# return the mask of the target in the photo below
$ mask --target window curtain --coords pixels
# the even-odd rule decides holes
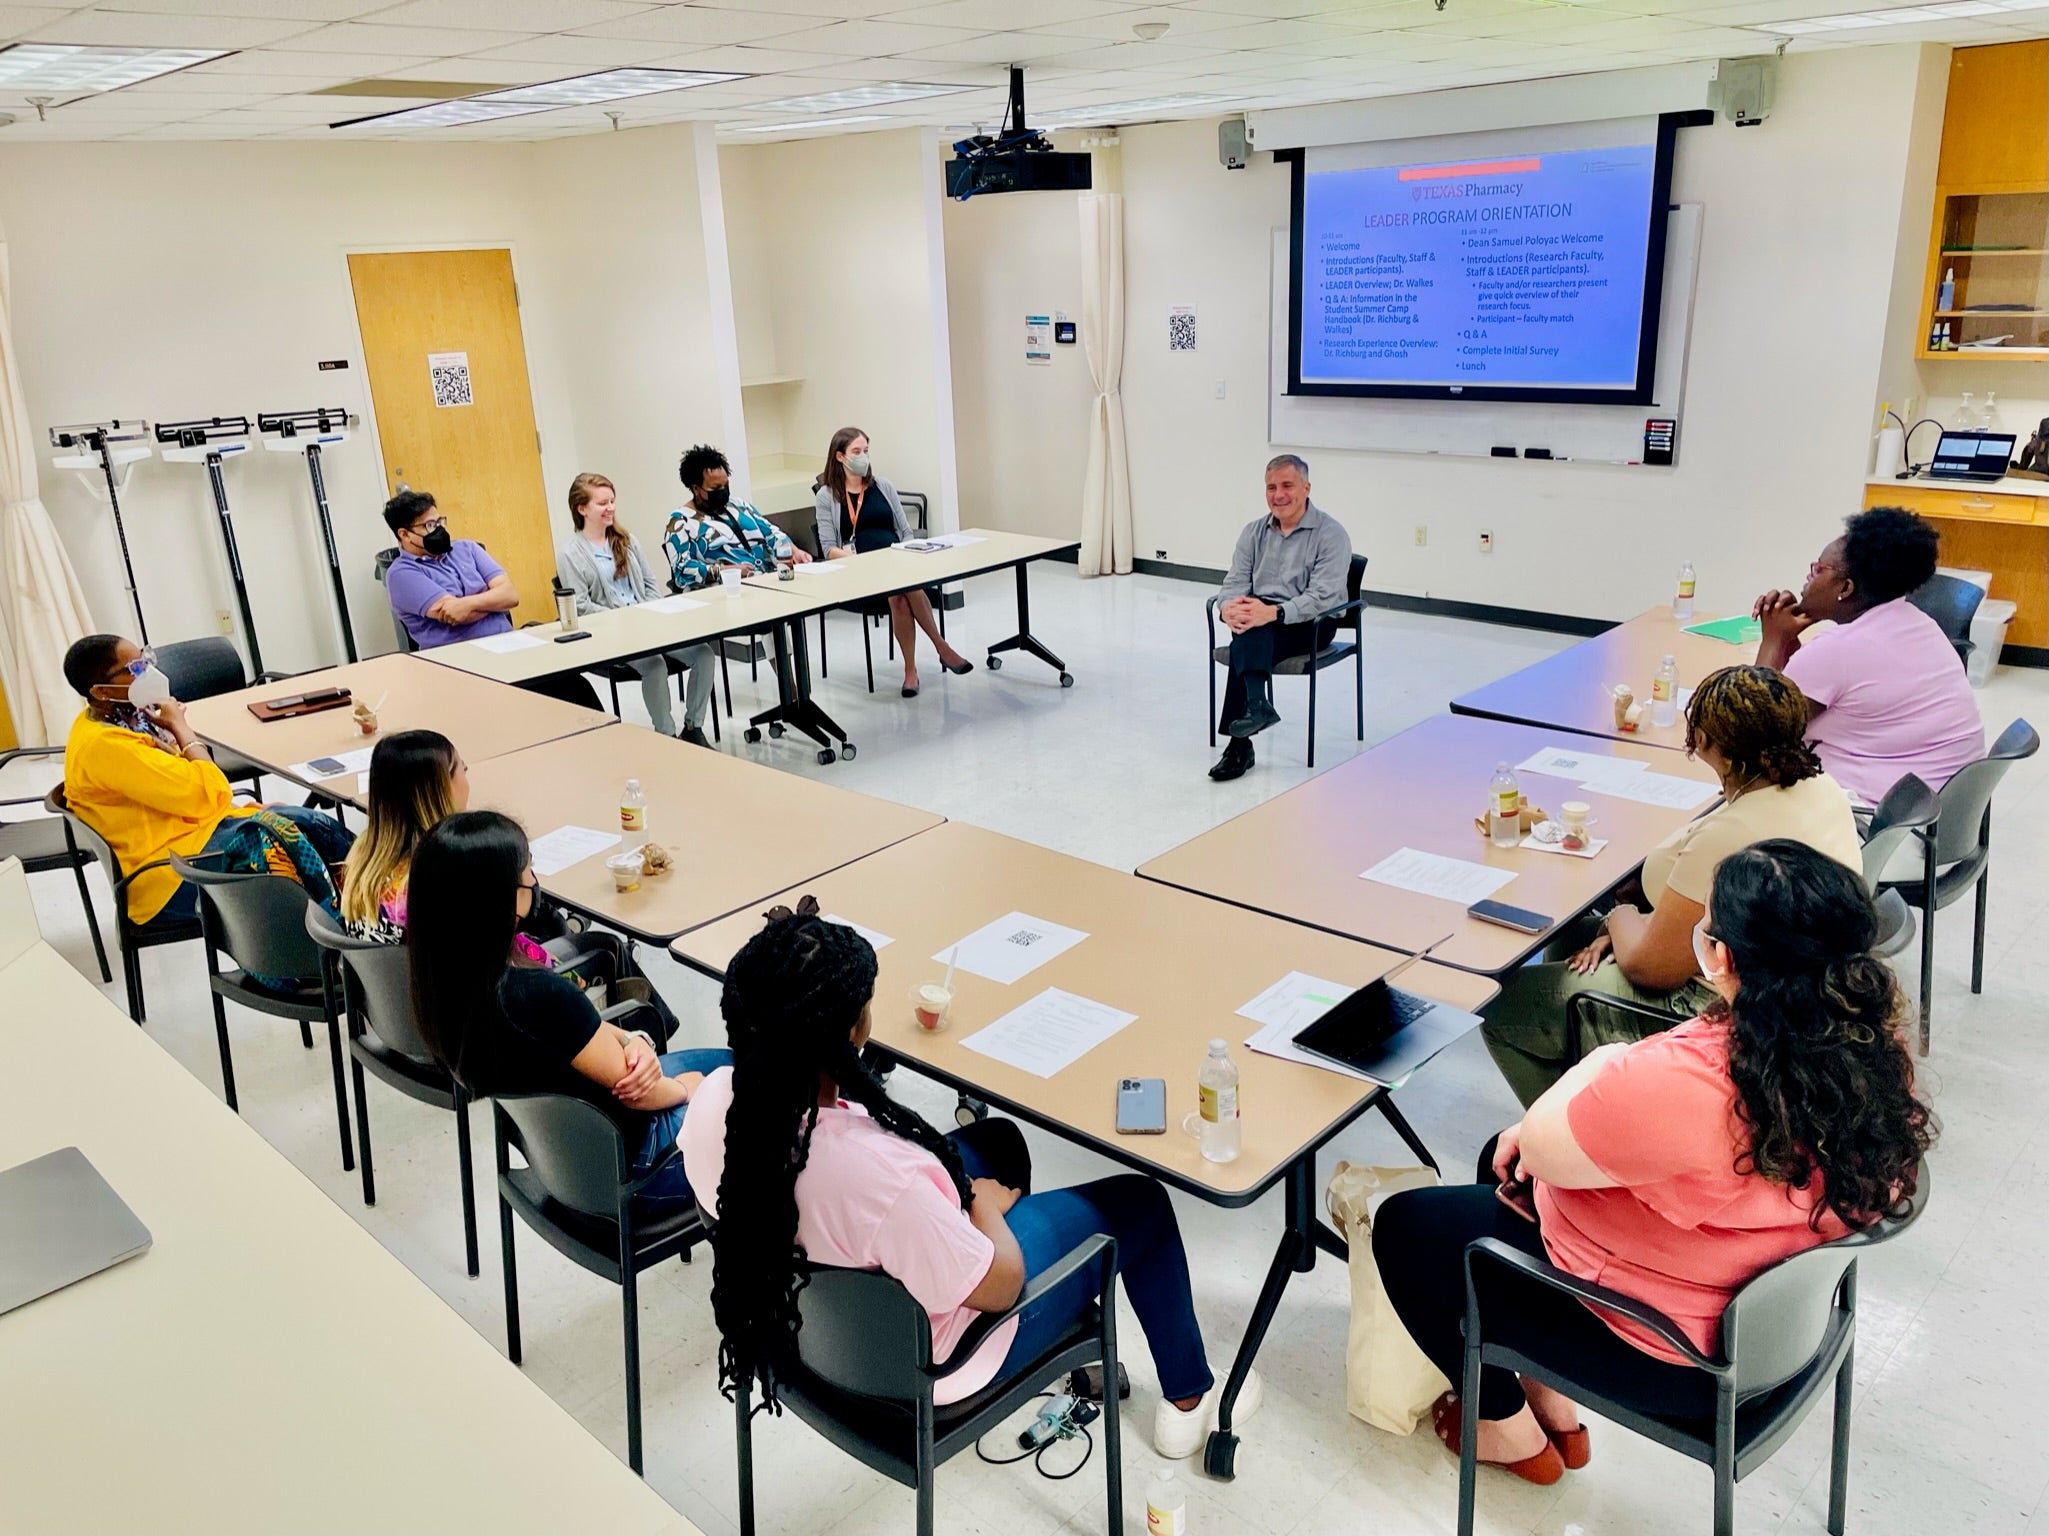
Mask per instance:
[[[1096,391],[1090,426],[1088,467],[1083,492],[1079,569],[1084,576],[1131,572],[1134,538],[1130,500],[1125,425],[1120,392],[1125,328],[1124,262],[1121,195],[1091,193],[1080,196],[1082,275],[1082,337]]]
[[[17,736],[23,745],[60,744],[82,705],[61,674],[63,655],[72,641],[95,630],[81,586],[39,496],[37,459],[20,378],[12,326],[13,307],[6,246],[0,243],[0,571],[0,675]]]

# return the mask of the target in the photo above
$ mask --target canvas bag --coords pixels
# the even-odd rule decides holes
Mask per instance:
[[[1389,1302],[1372,1249],[1371,1214],[1388,1195],[1438,1185],[1437,1172],[1427,1167],[1397,1168],[1357,1165],[1341,1160],[1335,1167],[1326,1191],[1326,1204],[1333,1224],[1349,1245],[1351,1309],[1347,1351],[1347,1408],[1353,1415],[1378,1428],[1397,1434],[1408,1435],[1450,1383],[1417,1347]]]

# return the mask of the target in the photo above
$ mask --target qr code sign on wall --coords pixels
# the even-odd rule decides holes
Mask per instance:
[[[429,354],[428,359],[435,407],[440,408],[469,406],[474,404],[468,358],[465,352]]]
[[[1174,352],[1194,352],[1196,348],[1196,310],[1191,306],[1179,306],[1169,309],[1169,351]]]

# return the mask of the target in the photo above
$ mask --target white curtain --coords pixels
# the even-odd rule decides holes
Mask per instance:
[[[1079,570],[1084,576],[1130,573],[1134,546],[1125,426],[1120,389],[1125,327],[1124,263],[1121,194],[1088,194],[1079,198],[1083,287],[1081,333],[1097,393],[1092,410],[1087,473],[1083,492]]]
[[[38,468],[12,331],[12,298],[5,245],[0,245],[0,675],[16,734],[24,746],[61,743],[81,705],[62,675],[62,659],[71,641],[95,631],[81,587],[39,495]]]

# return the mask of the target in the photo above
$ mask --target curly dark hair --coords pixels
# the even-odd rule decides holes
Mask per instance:
[[[1788,838],[1760,842],[1723,860],[1716,872],[1709,908],[1713,936],[1729,949],[1739,987],[1734,1000],[1709,1011],[1730,1023],[1730,1066],[1750,1140],[1734,1166],[1798,1191],[1822,1185],[1809,1222],[1817,1228],[1825,1209],[1856,1230],[1904,1211],[1917,1187],[1920,1164],[1937,1136],[1933,1113],[1915,1095],[1912,1062],[1902,1029],[1909,1008],[1889,967],[1872,952],[1878,923],[1860,876],[1827,855]]]
[[[694,492],[701,486],[706,474],[713,470],[724,470],[730,473],[730,464],[722,452],[712,446],[700,444],[689,448],[682,457],[679,466],[679,477],[684,486]]]
[[[388,500],[383,510],[383,517],[389,529],[395,534],[406,529],[424,513],[437,507],[437,501],[431,493],[407,489],[400,491]]]
[[[62,669],[67,682],[82,697],[90,698],[92,688],[109,680],[123,637],[109,633],[96,633],[82,637],[71,644],[63,658]]]
[[[1687,705],[1686,747],[1690,752],[1708,744],[1726,758],[1737,778],[1784,788],[1821,774],[1822,763],[1805,741],[1810,706],[1795,684],[1771,667],[1748,665],[1727,667],[1707,676],[1696,688]]]
[[[1896,506],[1873,507],[1845,518],[1843,571],[1855,585],[1859,596],[1869,606],[1903,597],[1925,584],[1936,573],[1940,539],[1935,527],[1913,512]]]
[[[865,1109],[879,1126],[931,1152],[946,1169],[967,1209],[970,1185],[958,1152],[932,1125],[891,1100],[850,1039],[873,994],[878,965],[872,946],[849,926],[825,922],[809,901],[797,914],[779,908],[734,958],[727,971],[721,1004],[734,1057],[731,1100],[726,1119],[725,1162],[717,1193],[712,1304],[720,1333],[719,1384],[727,1398],[750,1393],[758,1381],[764,1407],[779,1412],[776,1373],[790,1360],[801,1324],[797,1299],[805,1283],[805,1255],[797,1241],[796,1179],[807,1163],[824,1079],[834,1082],[840,1095]]]

